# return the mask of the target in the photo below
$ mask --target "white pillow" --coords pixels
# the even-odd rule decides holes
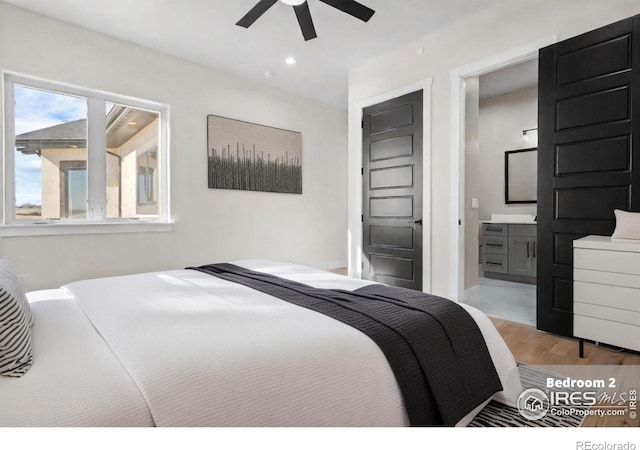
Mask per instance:
[[[629,212],[616,209],[614,211],[616,219],[616,227],[612,236],[615,239],[627,239],[640,240],[640,212]]]
[[[5,258],[0,258],[0,375],[19,377],[25,374],[32,364],[31,333],[30,327],[33,323],[33,317],[28,303],[19,281]]]

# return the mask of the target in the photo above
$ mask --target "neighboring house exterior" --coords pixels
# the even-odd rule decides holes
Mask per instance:
[[[107,115],[106,140],[107,144],[106,153],[106,179],[107,218],[127,217],[137,217],[158,214],[157,194],[158,190],[157,159],[159,120],[156,113],[114,105]],[[87,119],[81,119],[22,134],[16,137],[16,150],[26,154],[38,154],[42,160],[41,174],[42,194],[41,217],[50,219],[81,217],[87,217],[87,151],[86,147]]]

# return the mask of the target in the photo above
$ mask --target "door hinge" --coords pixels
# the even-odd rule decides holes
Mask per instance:
[[[364,262],[362,262],[361,265],[361,269],[364,270]]]
[[[361,222],[365,221],[364,220],[364,215],[361,215]]]
[[[364,126],[364,120],[361,120],[361,127],[363,130]]]
[[[364,173],[364,168],[361,168],[361,174],[363,177]]]
[[[458,225],[461,226],[462,224],[462,222],[460,218],[458,221]]]

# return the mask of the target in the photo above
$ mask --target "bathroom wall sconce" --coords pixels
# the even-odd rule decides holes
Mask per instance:
[[[536,148],[538,145],[538,129],[536,128],[529,129],[523,130],[521,139],[520,140],[520,148],[524,149],[525,148]]]

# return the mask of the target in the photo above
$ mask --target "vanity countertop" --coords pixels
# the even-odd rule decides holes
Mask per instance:
[[[537,225],[536,218],[535,214],[514,214],[492,213],[490,220],[481,220],[480,223],[491,224],[520,224]]]

